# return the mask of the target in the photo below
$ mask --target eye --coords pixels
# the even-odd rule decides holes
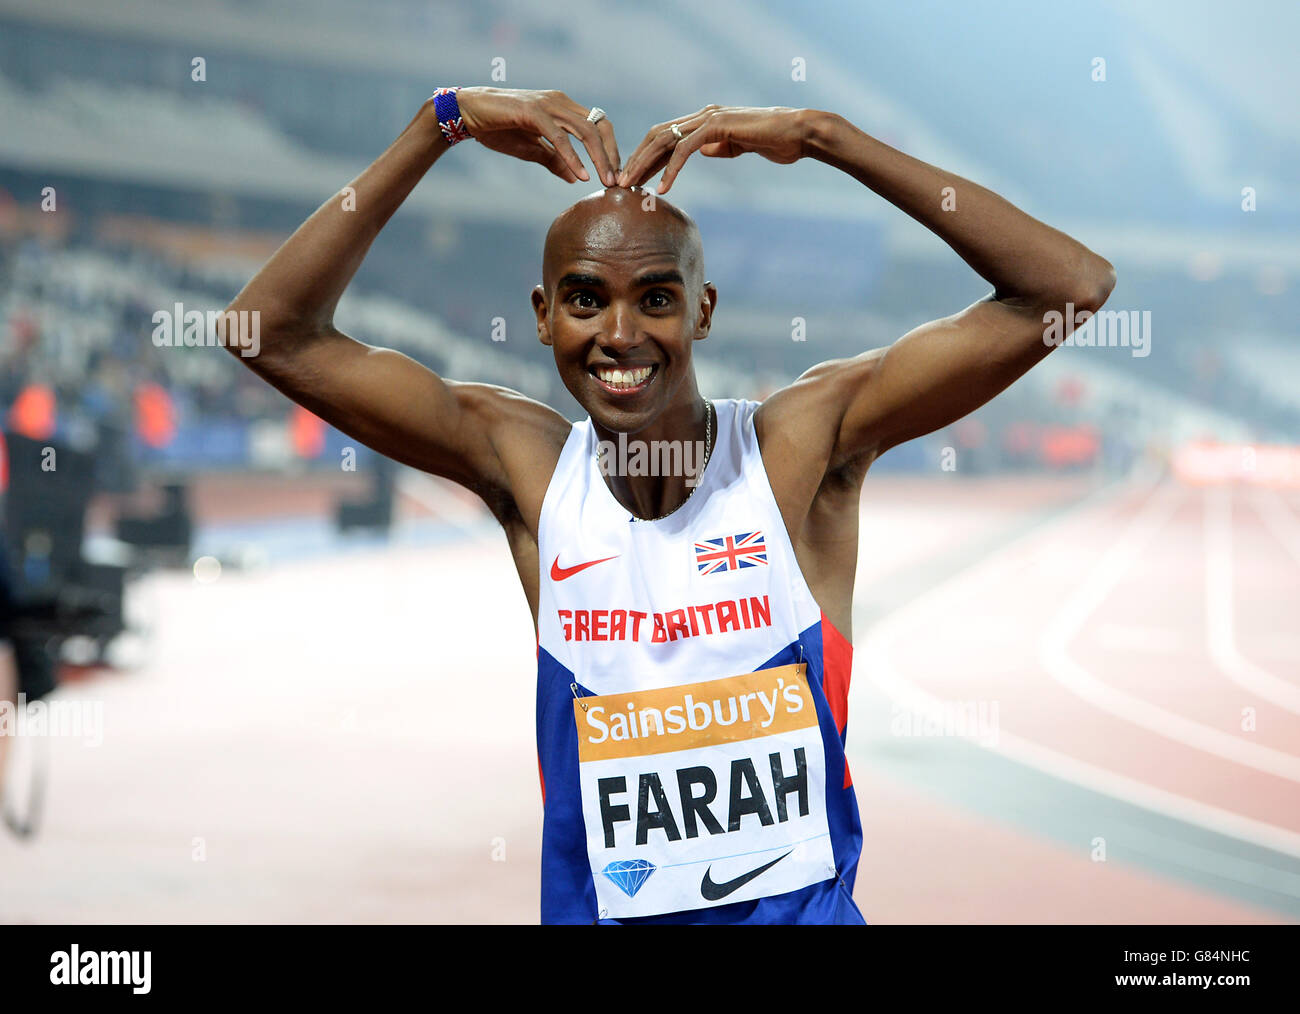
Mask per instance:
[[[568,301],[580,309],[595,309],[597,303],[595,295],[589,290],[578,290],[569,296]],[[590,303],[581,303],[580,300],[590,300]]]
[[[646,297],[647,301],[659,299],[663,302],[651,303],[651,308],[658,309],[666,308],[671,304],[672,298],[671,294],[665,290],[657,289],[650,292]]]

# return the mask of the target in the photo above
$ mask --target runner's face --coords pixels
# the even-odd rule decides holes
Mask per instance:
[[[540,339],[551,346],[564,385],[594,420],[609,430],[636,433],[672,409],[691,408],[697,396],[691,366],[692,342],[707,336],[712,307],[711,286],[691,285],[691,264],[682,255],[682,229],[648,228],[644,213],[634,210],[630,213],[601,215],[579,225],[557,243],[551,276],[555,280],[549,301],[536,291]]]

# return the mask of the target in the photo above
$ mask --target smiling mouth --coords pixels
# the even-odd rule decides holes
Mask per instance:
[[[632,368],[618,368],[595,366],[589,368],[589,373],[606,391],[617,394],[625,394],[634,393],[645,388],[659,371],[656,364]]]

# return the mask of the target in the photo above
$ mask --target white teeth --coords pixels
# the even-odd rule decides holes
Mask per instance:
[[[630,370],[597,368],[596,373],[601,381],[612,387],[637,387],[652,374],[653,368],[648,366]]]

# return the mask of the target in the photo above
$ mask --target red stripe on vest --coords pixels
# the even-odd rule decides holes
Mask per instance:
[[[847,701],[852,668],[852,646],[822,612],[821,618],[823,649],[823,690],[836,726],[843,741],[847,723]],[[852,783],[846,756],[844,788],[850,787]]]

